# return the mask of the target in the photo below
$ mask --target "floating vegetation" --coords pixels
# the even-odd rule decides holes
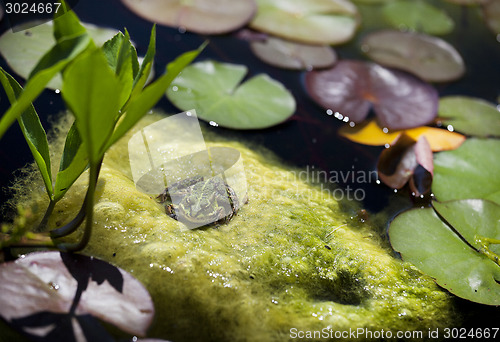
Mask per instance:
[[[400,0],[387,3],[383,9],[383,13],[386,20],[395,28],[427,33],[433,35],[442,35],[450,33],[454,27],[454,22],[444,11],[433,6],[425,1],[419,0]]]
[[[255,55],[260,59],[269,64],[274,66],[288,69],[303,70],[310,70],[316,68],[324,68],[331,67],[337,60],[337,56],[335,52],[331,47],[323,45],[312,45],[293,42],[273,37],[267,37],[266,39],[260,40],[255,40],[251,41],[250,46]]]
[[[150,21],[168,26],[175,27],[180,29],[203,34],[220,34],[229,32],[237,29],[243,26],[253,17],[256,10],[256,5],[255,0],[200,0],[194,1],[172,0],[151,0],[147,1],[137,0],[121,0],[131,11],[144,18]]]
[[[237,129],[256,129],[269,127],[283,122],[294,113],[296,104],[292,94],[280,83],[263,74],[257,75],[242,83],[241,83],[248,71],[245,66],[209,61],[196,63],[184,69],[182,73],[172,83],[167,92],[167,96],[172,103],[182,110],[195,109],[199,118],[209,122],[213,125]]]
[[[369,57],[378,63],[389,67],[393,67],[407,71],[417,76],[426,81],[433,82],[446,82],[458,79],[465,73],[465,65],[462,58],[453,46],[441,39],[423,34],[386,30],[382,30],[367,35],[362,41],[361,48]]]
[[[332,0],[328,1],[320,0],[257,0],[258,8],[257,13],[250,23],[250,27],[254,29],[287,39],[310,44],[339,44],[350,40],[354,35],[360,21],[358,12],[356,6],[350,2],[345,0]]]
[[[440,99],[438,115],[443,124],[452,127],[456,130],[469,135],[481,137],[496,136],[500,136],[500,113],[495,105],[487,101],[477,98],[462,96],[448,96]]]
[[[348,120],[357,123],[362,122],[367,116],[372,106],[381,126],[396,130],[416,127],[424,125],[432,121],[437,114],[438,100],[438,93],[433,87],[417,78],[403,72],[386,68],[376,64],[349,60],[341,60],[333,68],[325,70],[307,72],[306,77],[306,89],[310,96],[319,104],[325,108],[339,113]]]

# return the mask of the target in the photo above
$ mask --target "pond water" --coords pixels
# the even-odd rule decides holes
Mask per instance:
[[[357,194],[362,197],[362,206],[372,213],[387,209],[390,202],[389,216],[416,204],[411,200],[406,188],[397,193],[385,186],[377,183],[375,178],[367,178],[363,181],[356,180],[356,175],[373,171],[382,148],[360,145],[339,137],[336,133],[343,123],[313,102],[305,92],[303,72],[278,69],[263,63],[252,54],[247,41],[242,40],[231,34],[218,36],[206,36],[181,32],[176,29],[157,26],[157,56],[155,62],[156,74],[160,74],[167,63],[183,52],[194,49],[208,39],[209,44],[198,60],[211,59],[226,62],[246,65],[249,69],[248,78],[262,72],[281,82],[291,91],[297,102],[297,110],[289,120],[282,124],[269,129],[250,131],[238,131],[205,125],[210,129],[225,136],[262,145],[273,151],[287,163],[304,168],[310,181],[326,180],[331,185],[353,190],[362,189]],[[445,10],[455,21],[455,28],[452,33],[442,37],[450,43],[461,53],[467,68],[466,75],[457,81],[435,85],[440,95],[465,95],[478,97],[497,104],[500,93],[500,43],[492,32],[488,30],[481,20],[479,11],[475,8],[462,7],[441,1],[430,1]],[[134,15],[117,0],[81,0],[74,9],[82,21],[119,29],[127,27],[140,55],[145,53],[152,24]],[[33,159],[18,128],[13,126],[0,141],[0,188],[4,189],[12,179],[12,173]],[[335,48],[339,58],[368,60],[360,51],[360,42],[366,33],[388,26],[380,18],[380,12],[375,6],[360,6],[363,17],[362,26],[352,41]],[[500,318],[499,310],[458,300],[466,319],[465,324],[469,326],[490,326]],[[51,116],[63,110],[62,97],[49,89],[34,104],[46,128],[50,126]],[[163,98],[158,105],[167,112],[176,113],[180,111]],[[2,94],[0,101],[0,109],[3,114],[8,107],[8,102]],[[1,203],[9,196],[2,189],[0,195]],[[2,32],[8,29],[4,19],[0,26]],[[0,65],[10,72],[3,58]]]

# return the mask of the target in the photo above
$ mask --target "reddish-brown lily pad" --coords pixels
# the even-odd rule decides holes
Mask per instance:
[[[379,177],[383,183],[395,189],[400,189],[408,182],[414,196],[420,196],[429,192],[431,188],[433,173],[433,155],[429,144],[424,136],[421,137],[416,141],[403,133],[395,142],[395,143],[381,153],[377,167]]]
[[[229,32],[245,25],[254,15],[257,7],[256,6],[255,0],[240,0],[236,1],[232,0],[121,0],[130,10],[141,17],[154,22],[168,26],[182,28],[188,31],[204,34],[220,34]]]
[[[331,47],[323,45],[312,45],[293,42],[273,37],[269,37],[264,40],[253,40],[250,45],[252,50],[257,57],[267,63],[274,66],[288,69],[303,70],[310,70],[314,68],[323,68],[330,67],[336,62],[337,58],[336,54]]]
[[[455,48],[445,41],[439,38],[417,33],[384,30],[367,35],[362,42],[362,50],[372,59],[376,62],[383,65],[400,69],[407,71],[429,82],[442,82],[451,81],[459,78],[465,73],[465,65],[462,58]]]
[[[13,262],[0,264],[0,314],[5,320],[18,329],[39,339],[50,340],[73,340],[72,336],[87,336],[100,327],[95,318],[111,323],[128,333],[144,336],[154,316],[154,307],[150,295],[140,282],[124,271],[100,260],[80,255],[55,252],[39,252],[32,253]],[[80,329],[72,329],[75,324],[80,324]],[[32,331],[34,327],[38,328],[39,332]],[[60,339],[51,339],[50,336],[56,336]]]
[[[430,122],[436,117],[438,106],[438,93],[432,86],[411,75],[401,71],[389,69],[376,64],[349,60],[344,60],[338,62],[333,68],[319,71],[311,71],[306,74],[306,89],[310,96],[319,104],[325,108],[341,114],[356,123],[363,121],[367,116],[372,106],[381,126],[395,130],[406,129],[421,126]]]

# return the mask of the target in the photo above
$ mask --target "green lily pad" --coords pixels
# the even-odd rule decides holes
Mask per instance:
[[[148,20],[154,22],[172,27],[177,27],[185,30],[202,34],[220,34],[229,32],[245,25],[253,16],[256,10],[256,5],[255,0],[240,0],[236,1],[230,0],[151,0],[147,1],[139,0],[121,0],[124,5],[139,16]]]
[[[359,22],[359,15],[356,6],[350,2],[345,0],[257,0],[258,8],[257,13],[250,23],[250,26],[254,29],[272,34],[287,39],[312,44],[339,44],[350,40],[354,34]]]
[[[438,115],[443,124],[452,126],[454,130],[470,135],[482,137],[493,136],[500,136],[500,114],[495,105],[482,99],[463,96],[449,96],[440,99],[439,106]]]
[[[434,159],[434,176],[432,190],[438,200],[443,201],[474,198],[487,199],[500,204],[500,160],[498,157],[498,151],[500,151],[500,140],[492,139],[483,139],[469,138],[457,150],[436,153]]]
[[[409,72],[428,82],[447,82],[460,78],[465,72],[465,65],[462,58],[456,49],[451,45],[442,39],[424,34],[412,32],[404,32],[393,30],[381,30],[369,34],[364,37],[361,46],[362,50],[373,60],[385,66],[398,68]]]
[[[172,83],[167,92],[167,96],[172,103],[182,110],[196,109],[199,118],[220,126],[237,129],[254,129],[265,128],[275,125],[284,121],[294,113],[296,104],[294,99],[290,92],[280,83],[263,74],[258,75],[240,84],[247,73],[247,68],[242,65],[229,64],[212,61],[205,61],[196,63],[185,68],[182,72]]]
[[[433,35],[441,35],[449,33],[454,29],[454,21],[443,11],[433,6],[426,2],[419,0],[402,0],[389,3],[384,6],[383,12],[386,19],[393,27],[398,28],[411,29],[409,30],[427,33]]]
[[[463,240],[464,236],[459,236],[456,231],[462,229],[467,231],[466,236],[477,234],[493,234],[487,237],[500,239],[500,207],[492,202],[480,200],[451,201],[439,207],[447,220],[462,211],[463,215],[457,216],[457,221],[468,216],[467,220],[452,228],[440,219],[434,210],[430,208],[422,209],[414,209],[403,213],[396,217],[390,226],[389,233],[391,243],[394,249],[401,253],[403,259],[413,264],[424,273],[434,278],[438,284],[458,296],[479,303],[491,305],[500,305],[500,266],[483,254],[474,249]],[[482,224],[490,226],[492,228],[483,228]]]
[[[264,40],[255,40],[250,43],[250,47],[256,56],[263,61],[271,65],[283,68],[299,70],[310,70],[314,68],[322,68],[331,67],[337,60],[337,56],[335,52],[331,47],[324,45],[314,45],[297,43],[273,37],[269,37]]]
[[[53,23],[52,21],[36,26],[32,23],[26,24],[29,29],[13,32],[10,30],[5,32],[0,38],[0,52],[14,72],[26,79],[41,57],[55,44],[55,40],[53,36]],[[94,41],[98,46],[102,46],[105,42],[114,36],[118,31],[113,29],[98,27],[92,24],[82,23]],[[49,82],[47,87],[51,89],[60,89],[62,86],[62,80],[59,74]]]

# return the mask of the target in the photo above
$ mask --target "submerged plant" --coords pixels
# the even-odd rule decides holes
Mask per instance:
[[[166,73],[144,88],[151,69],[155,53],[155,27],[151,33],[149,47],[142,64],[139,64],[136,51],[131,42],[128,32],[117,34],[100,48],[97,47],[74,13],[64,6],[54,17],[53,32],[56,43],[40,60],[29,76],[24,89],[4,70],[0,68],[0,80],[12,105],[0,120],[0,137],[17,118],[20,126],[42,176],[49,199],[47,211],[40,224],[41,228],[46,230],[46,224],[56,204],[64,195],[80,175],[88,168],[89,172],[88,190],[80,211],[74,219],[62,227],[50,230],[51,242],[44,245],[68,251],[80,250],[88,243],[91,232],[95,189],[105,151],[124,135],[163,95],[168,86],[178,73],[196,57],[201,49],[186,53],[167,66]],[[48,144],[46,135],[35,110],[31,103],[58,73],[62,73],[62,97],[76,120],[67,135],[58,173],[53,177],[51,170]],[[86,224],[82,239],[76,243],[65,243],[56,240],[73,232],[82,224],[86,217]],[[2,237],[2,247],[20,245],[9,238],[5,233]],[[21,244],[30,246],[37,245],[28,242]]]

